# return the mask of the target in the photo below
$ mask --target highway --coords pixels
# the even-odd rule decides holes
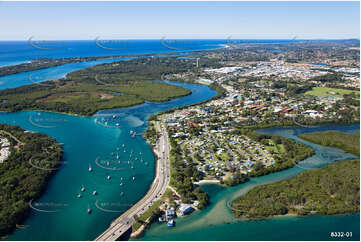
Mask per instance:
[[[110,224],[110,227],[95,239],[97,241],[115,241],[125,233],[132,226],[135,221],[134,219],[134,215],[140,215],[146,211],[156,201],[163,195],[169,183],[170,175],[170,170],[169,153],[170,149],[168,137],[166,129],[164,126],[160,126],[159,122],[157,122],[156,125],[157,132],[160,133],[160,137],[157,141],[154,152],[158,157],[156,165],[156,171],[155,178],[151,186],[146,195],[128,210]]]

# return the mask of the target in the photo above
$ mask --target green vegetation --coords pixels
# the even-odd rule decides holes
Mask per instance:
[[[355,132],[357,133],[352,134],[344,133],[337,131],[327,131],[325,132],[320,132],[301,134],[298,136],[301,138],[308,141],[325,146],[329,146],[339,148],[349,153],[351,153],[359,156],[360,154],[360,131]]]
[[[275,183],[256,187],[251,190],[244,196],[237,199],[232,202],[233,213],[237,216],[253,218],[259,218],[290,213],[304,215],[316,213],[323,214],[340,214],[360,211],[360,160],[353,160],[351,161],[342,161],[314,170],[305,171],[293,178]],[[335,131],[327,131],[300,135],[300,137],[319,144],[340,148],[357,155],[360,153],[360,133],[359,131],[354,134],[348,134]]]
[[[352,161],[344,161],[331,164],[322,168],[304,172],[291,179],[282,181],[272,184],[255,187],[244,196],[233,201],[231,206],[235,215],[239,217],[260,218],[276,215],[281,215],[289,213],[304,215],[316,213],[321,214],[338,214],[354,212],[359,212],[360,196],[360,172],[360,160],[354,160]]]
[[[66,79],[62,79],[55,81],[51,81],[0,91],[1,100],[7,100],[0,103],[0,110],[3,111],[38,110],[43,110],[61,112],[84,115],[90,115],[101,109],[106,109],[129,106],[139,104],[145,101],[154,101],[158,102],[170,100],[172,98],[188,95],[190,91],[181,87],[152,80],[160,80],[163,74],[170,73],[184,72],[196,67],[193,60],[177,59],[174,57],[166,58],[139,58],[132,60],[99,65],[89,68],[73,72],[67,75]],[[212,61],[207,62],[205,59],[204,65],[212,65]]]
[[[177,143],[174,138],[173,139],[169,133],[169,137],[171,148],[170,154],[171,172],[170,185],[174,187],[184,203],[189,203],[193,200],[198,200],[199,204],[198,208],[202,209],[204,207],[209,204],[209,199],[207,194],[199,187],[195,187],[193,182],[202,179],[203,174],[199,172],[196,167],[196,164],[193,163],[191,158],[187,156],[187,160],[185,163],[182,158],[180,146]]]
[[[18,139],[22,143],[18,144],[11,136],[4,135],[11,141],[11,153],[7,160],[0,164],[0,219],[0,237],[8,234],[14,229],[16,225],[21,223],[26,217],[29,211],[29,201],[38,199],[46,186],[50,178],[54,173],[56,169],[50,170],[49,169],[56,168],[60,165],[62,154],[62,150],[60,145],[55,142],[57,141],[43,134],[26,132],[18,126],[12,126],[4,124],[0,124],[0,129],[3,136],[6,131]],[[36,168],[30,164],[31,163],[39,167],[48,169],[48,170],[42,169]]]
[[[135,217],[135,221],[133,225],[132,226],[132,230],[135,231],[139,229],[143,224],[150,224],[156,220],[156,219],[162,215],[162,211],[158,208],[161,204],[162,198],[158,200],[149,208],[142,214],[138,217],[138,216]]]
[[[275,159],[275,164],[266,167],[262,165],[256,165],[254,170],[250,174],[250,176],[260,176],[279,171],[292,167],[299,162],[313,155],[314,155],[314,151],[309,147],[299,142],[297,142],[291,139],[287,139],[283,137],[274,135],[262,134],[255,132],[251,131],[246,133],[248,137],[260,143],[270,150],[271,153]]]
[[[310,95],[324,97],[330,96],[337,97],[343,97],[343,95],[347,94],[351,94],[353,93],[359,100],[360,94],[360,92],[351,90],[335,88],[323,87],[313,87],[311,91],[306,92],[305,95]]]

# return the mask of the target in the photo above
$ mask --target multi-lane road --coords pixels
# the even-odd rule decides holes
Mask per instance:
[[[129,230],[135,221],[134,219],[134,215],[140,215],[143,213],[151,206],[162,196],[166,189],[168,185],[170,177],[170,171],[169,152],[170,150],[168,137],[166,129],[163,125],[162,127],[158,121],[156,125],[157,132],[160,133],[160,137],[157,141],[154,151],[158,157],[156,165],[156,171],[155,178],[152,183],[150,188],[145,196],[133,206],[119,217],[113,221],[108,229],[95,239],[97,241],[115,241],[120,237],[128,230]]]

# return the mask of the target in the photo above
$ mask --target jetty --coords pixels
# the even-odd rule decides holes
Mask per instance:
[[[109,228],[96,238],[95,241],[116,241],[125,233],[130,229],[135,221],[134,217],[135,215],[139,216],[143,213],[157,201],[164,193],[169,183],[170,175],[170,168],[169,155],[170,147],[167,132],[165,128],[160,126],[159,122],[157,122],[156,127],[159,133],[160,133],[160,137],[157,142],[154,148],[154,151],[158,158],[157,161],[155,178],[152,183],[150,188],[145,196],[128,210],[110,224]]]

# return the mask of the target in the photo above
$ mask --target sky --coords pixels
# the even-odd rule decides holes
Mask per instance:
[[[0,40],[28,40],[31,36],[35,39],[70,40],[92,40],[98,36],[104,39],[158,39],[162,37],[180,39],[184,38],[203,39],[224,39],[230,36],[235,39],[290,39],[296,36],[300,39],[329,39],[360,38],[360,2],[354,2],[199,2],[8,2],[0,1]]]

